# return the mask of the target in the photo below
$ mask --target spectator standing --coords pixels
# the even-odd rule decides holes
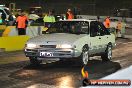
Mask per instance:
[[[73,19],[74,19],[74,16],[71,10],[72,9],[68,9],[67,14],[66,12],[66,17],[68,20]]]
[[[18,34],[21,35],[25,35],[26,33],[26,29],[28,22],[28,20],[27,15],[26,17],[24,11],[22,11],[20,16],[17,17],[16,22],[16,26],[18,30]]]
[[[122,38],[125,38],[126,28],[126,24],[124,20],[122,20],[122,24],[121,35]]]
[[[119,37],[119,36],[123,38],[124,38],[125,33],[125,29],[126,25],[125,22],[120,20],[117,24],[116,31],[117,37]]]
[[[43,19],[44,23],[45,28],[46,27],[50,27],[51,24],[55,22],[55,18],[51,10],[49,10],[48,14],[45,15]]]
[[[15,21],[15,18],[13,17],[13,13],[10,13],[9,17],[8,18],[8,25],[10,26],[14,25]]]
[[[104,22],[104,24],[106,28],[110,28],[110,18],[111,17],[107,16]]]
[[[1,15],[2,21],[5,25],[6,23],[6,14],[3,12]]]

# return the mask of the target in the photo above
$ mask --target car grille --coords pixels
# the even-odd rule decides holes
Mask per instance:
[[[56,48],[56,45],[40,45],[40,47],[45,48]]]
[[[62,53],[71,53],[71,51],[55,51],[53,52]]]
[[[26,49],[26,51],[34,52],[38,52],[38,50],[36,49]]]
[[[37,57],[41,57],[40,54],[40,52],[46,52],[44,53],[48,52],[46,53],[50,52],[48,53],[53,53],[54,56],[52,57],[71,57],[73,54],[74,53],[72,49],[60,49],[54,48],[56,49],[49,47],[51,48],[46,48],[42,49],[44,48],[40,49],[42,48],[30,49],[25,49],[25,55],[29,57],[32,56]],[[53,46],[52,45],[52,47],[53,47]],[[43,56],[42,55],[42,57],[43,57]]]

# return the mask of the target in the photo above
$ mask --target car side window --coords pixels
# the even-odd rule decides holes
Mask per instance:
[[[88,22],[82,21],[80,23],[79,21],[80,27],[80,29],[81,33],[86,34],[90,33],[89,32]]]
[[[104,30],[98,21],[97,26],[98,24],[97,28],[98,26],[98,30],[100,34],[100,36],[106,35],[105,34]]]
[[[99,26],[96,21],[92,21],[90,24],[90,36],[92,37],[96,36],[100,36]]]
[[[87,34],[89,33],[89,27],[88,22],[83,21],[82,23],[81,21],[81,32]]]
[[[71,27],[72,31],[82,34],[88,34],[89,32],[88,22],[82,21],[74,21],[76,22],[71,22]]]

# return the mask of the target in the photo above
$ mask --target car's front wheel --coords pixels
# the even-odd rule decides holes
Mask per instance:
[[[42,62],[42,60],[38,60],[37,57],[29,57],[30,61],[31,64],[37,66],[35,65],[40,65]]]
[[[89,51],[87,47],[84,47],[82,50],[81,61],[83,65],[87,65],[89,60]]]
[[[112,58],[112,46],[113,45],[109,44],[106,49],[105,53],[102,55],[101,56],[102,60],[105,61],[110,61]]]

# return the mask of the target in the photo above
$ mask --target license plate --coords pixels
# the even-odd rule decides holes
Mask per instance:
[[[51,57],[53,56],[53,53],[51,52],[40,52],[40,56]]]

